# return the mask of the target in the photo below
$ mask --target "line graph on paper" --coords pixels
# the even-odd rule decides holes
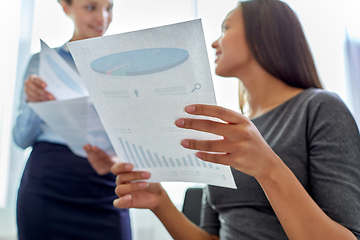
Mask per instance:
[[[144,149],[142,146],[133,144],[121,138],[118,138],[120,142],[121,146],[126,157],[136,168],[151,168],[155,169],[164,168],[194,167],[206,168],[207,169],[219,170],[219,167],[214,164],[203,161],[196,157],[195,154],[188,154],[175,158],[170,157],[160,154],[156,152],[153,152],[148,149]]]

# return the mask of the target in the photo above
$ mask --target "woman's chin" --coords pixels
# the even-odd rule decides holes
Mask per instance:
[[[219,76],[221,76],[221,72],[217,66],[215,69],[215,74]]]
[[[230,75],[225,71],[220,70],[222,69],[216,68],[215,70],[215,74],[221,77],[230,77],[232,76],[228,76]]]

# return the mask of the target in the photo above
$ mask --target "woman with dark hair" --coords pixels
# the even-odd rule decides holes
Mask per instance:
[[[39,66],[39,54],[35,54],[30,61],[25,76],[24,91],[19,113],[14,130],[14,139],[17,145],[24,149],[32,146],[32,151],[26,164],[21,181],[18,193],[17,206],[17,213],[18,235],[19,240],[83,239],[92,240],[106,239],[119,240],[131,240],[131,234],[129,214],[128,209],[116,209],[112,203],[116,196],[114,192],[115,182],[115,176],[108,171],[94,170],[89,162],[93,157],[89,155],[89,160],[75,155],[69,149],[63,139],[45,124],[29,107],[27,102],[36,102],[54,100],[53,95],[46,91],[46,79],[42,80],[37,74]],[[113,0],[60,0],[63,10],[72,20],[74,24],[74,32],[71,41],[103,36],[112,20],[112,14]],[[74,61],[66,45],[55,49],[68,64],[76,70]]]
[[[113,204],[119,208],[149,208],[162,222],[174,239],[192,239],[251,240],[255,239],[346,240],[360,239],[360,138],[358,129],[352,116],[344,104],[337,95],[323,90],[308,46],[300,24],[294,12],[283,2],[276,0],[251,0],[242,2],[228,14],[222,25],[222,36],[212,45],[216,52],[216,74],[225,77],[237,77],[242,84],[246,97],[247,111],[245,115],[218,106],[202,105],[190,105],[185,108],[186,113],[218,118],[223,121],[216,121],[186,118],[178,119],[175,123],[178,127],[212,133],[224,137],[220,140],[199,140],[185,139],[180,143],[185,148],[197,150],[196,156],[202,160],[231,166],[237,186],[237,190],[213,186],[206,187],[203,198],[200,228],[196,226],[177,210],[160,184],[141,181],[149,178],[151,173],[133,171],[133,165],[126,163],[118,163],[112,166],[112,172],[117,175],[117,182],[116,192],[119,197]]]

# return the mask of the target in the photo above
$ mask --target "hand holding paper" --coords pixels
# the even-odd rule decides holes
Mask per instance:
[[[150,174],[146,172],[133,171],[133,165],[126,163],[120,163],[113,166],[111,170],[113,174],[117,175],[117,179],[116,182],[117,186],[115,191],[119,198],[114,201],[114,206],[121,208],[141,208],[153,210],[158,207],[160,203],[164,202],[162,198],[168,199],[166,191],[163,188],[160,183],[150,183],[144,182],[150,178]]]
[[[59,54],[49,47],[46,43],[41,40],[40,64],[39,67],[39,75],[46,83],[46,90],[54,96],[58,100],[65,100],[88,96],[88,93],[86,88],[78,73],[74,69],[69,66]]]
[[[35,75],[30,75],[28,79],[25,81],[25,85],[24,90],[26,94],[28,103],[29,102],[39,102],[44,101],[55,100],[54,96],[45,90],[45,89],[47,85],[39,76]]]
[[[95,171],[100,175],[102,175],[110,173],[110,170],[114,163],[118,162],[118,158],[115,156],[110,156],[100,149],[98,147],[90,145],[91,144],[86,144],[83,148],[87,154],[87,158],[90,164]]]

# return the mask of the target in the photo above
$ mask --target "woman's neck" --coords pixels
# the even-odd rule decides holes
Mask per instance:
[[[249,106],[249,112],[248,117],[253,118],[258,117],[282,104],[288,100],[292,98],[304,90],[302,89],[293,87],[288,85],[282,81],[274,77],[267,72],[262,69],[257,71],[251,71],[255,74],[249,74],[240,78],[244,85],[246,89],[247,93],[247,99]]]

